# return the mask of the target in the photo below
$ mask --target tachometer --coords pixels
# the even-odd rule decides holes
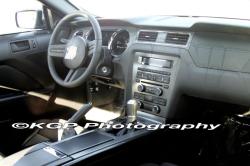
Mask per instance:
[[[112,55],[120,55],[126,50],[128,42],[129,42],[129,32],[126,30],[119,30],[115,32],[114,32],[111,37],[108,45],[108,49],[109,49]]]

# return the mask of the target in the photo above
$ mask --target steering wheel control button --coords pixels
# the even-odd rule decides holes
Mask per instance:
[[[86,59],[86,52],[87,44],[85,39],[81,37],[77,36],[71,39],[67,45],[66,49],[66,53],[64,59],[64,63],[66,67],[71,69],[75,69],[79,67],[83,64],[85,59]]]

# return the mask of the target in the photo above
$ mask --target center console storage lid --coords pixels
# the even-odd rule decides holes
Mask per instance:
[[[93,132],[85,133],[69,139],[67,139],[58,143],[53,145],[52,148],[53,148],[69,156],[75,153],[88,149],[93,147],[110,141],[114,139],[112,137],[101,133],[96,131]]]
[[[53,155],[50,153],[49,153],[43,149],[41,149],[34,152],[28,153],[27,155],[21,156],[17,156],[15,157],[20,157],[14,164],[16,166],[33,166],[37,165],[38,166],[42,165],[46,165],[53,162],[63,159],[67,159],[67,161],[71,160],[70,158],[66,157],[62,157],[54,155]],[[12,164],[8,164],[10,163],[6,160],[6,165],[12,165]],[[64,162],[66,161],[64,160],[63,160]],[[62,153],[61,155],[63,155]]]

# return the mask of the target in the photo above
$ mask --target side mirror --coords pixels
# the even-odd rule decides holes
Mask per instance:
[[[41,29],[45,28],[45,25],[43,16],[43,12],[40,10],[26,10],[22,11],[16,12],[16,23],[17,27],[25,29]]]

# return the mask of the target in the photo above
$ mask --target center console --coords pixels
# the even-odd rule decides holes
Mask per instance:
[[[138,102],[140,110],[141,111],[156,115],[163,117],[166,117],[170,101],[171,103],[171,98],[174,88],[174,84],[179,64],[179,58],[175,56],[169,55],[165,55],[155,54],[140,52],[136,52],[134,57],[133,66],[132,92],[133,96]]]
[[[132,99],[127,102],[126,111],[126,116],[122,116],[112,120],[103,125],[107,127],[97,127],[98,125],[93,128],[78,135],[74,134],[67,135],[68,131],[74,131],[74,128],[66,128],[63,132],[65,136],[64,139],[57,142],[46,142],[38,144],[33,147],[28,148],[14,154],[0,161],[0,165],[13,165],[22,166],[45,165],[73,165],[77,163],[79,164],[85,160],[95,156],[96,154],[100,154],[108,150],[116,148],[123,144],[152,133],[153,131],[147,130],[147,126],[152,125],[158,125],[162,123],[148,118],[137,113],[138,107],[137,100]],[[74,114],[68,121],[68,123],[75,123],[79,121],[90,109],[93,105],[90,103],[85,105]],[[133,128],[132,125],[138,126]],[[111,128],[111,124],[114,125]],[[140,126],[146,126],[142,128]]]
[[[53,143],[41,143],[34,146],[26,149],[10,156],[1,161],[0,160],[0,165],[30,166],[36,165],[40,166],[41,165],[51,166],[62,165],[73,165],[77,163],[80,165],[86,165],[81,163],[90,158],[108,151],[108,150],[118,148],[122,145],[126,143],[149,134],[153,132],[145,129],[135,130],[132,129],[127,131],[122,134],[116,134],[123,130],[115,129],[111,129],[114,131],[103,129],[94,129],[83,133],[79,135],[73,136],[64,140]],[[153,124],[158,124],[158,122],[149,120],[144,118],[145,117],[138,116],[137,121],[146,125]],[[121,123],[119,118],[115,120],[114,119],[113,123]]]

